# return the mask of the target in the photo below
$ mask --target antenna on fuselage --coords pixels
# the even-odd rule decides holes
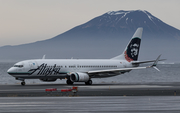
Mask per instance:
[[[45,56],[47,55],[43,55],[42,59],[45,59]]]

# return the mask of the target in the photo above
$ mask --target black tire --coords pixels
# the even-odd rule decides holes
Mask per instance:
[[[25,84],[24,80],[22,83],[21,81],[21,85],[24,86]]]
[[[69,79],[66,81],[67,85],[73,85],[74,82],[73,82]]]
[[[89,81],[85,82],[86,85],[92,85],[92,80],[87,80]]]

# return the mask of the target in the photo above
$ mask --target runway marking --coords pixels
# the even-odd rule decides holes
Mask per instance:
[[[117,85],[114,86],[114,85],[110,86],[87,86],[89,87],[85,86],[79,86],[79,88],[85,88],[98,89],[106,89],[111,88],[116,89],[120,89],[133,88],[162,88],[173,87],[171,86],[165,86],[151,85],[125,85],[121,86]]]

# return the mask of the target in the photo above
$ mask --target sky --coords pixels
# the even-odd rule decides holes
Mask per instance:
[[[179,12],[180,10],[179,3],[180,5],[180,0],[0,0],[0,46],[11,45],[16,45],[28,43],[49,39],[62,33],[74,27],[82,24],[88,21],[109,11],[128,10],[146,10],[159,19],[168,24],[180,30],[180,16]]]

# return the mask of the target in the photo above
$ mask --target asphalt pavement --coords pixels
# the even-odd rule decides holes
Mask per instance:
[[[91,85],[77,84],[70,86],[72,85],[60,84],[28,84],[24,86],[18,85],[20,84],[8,85],[0,85],[0,97],[34,97],[53,96],[179,96],[180,94],[180,83],[149,83],[147,84],[95,84]]]

